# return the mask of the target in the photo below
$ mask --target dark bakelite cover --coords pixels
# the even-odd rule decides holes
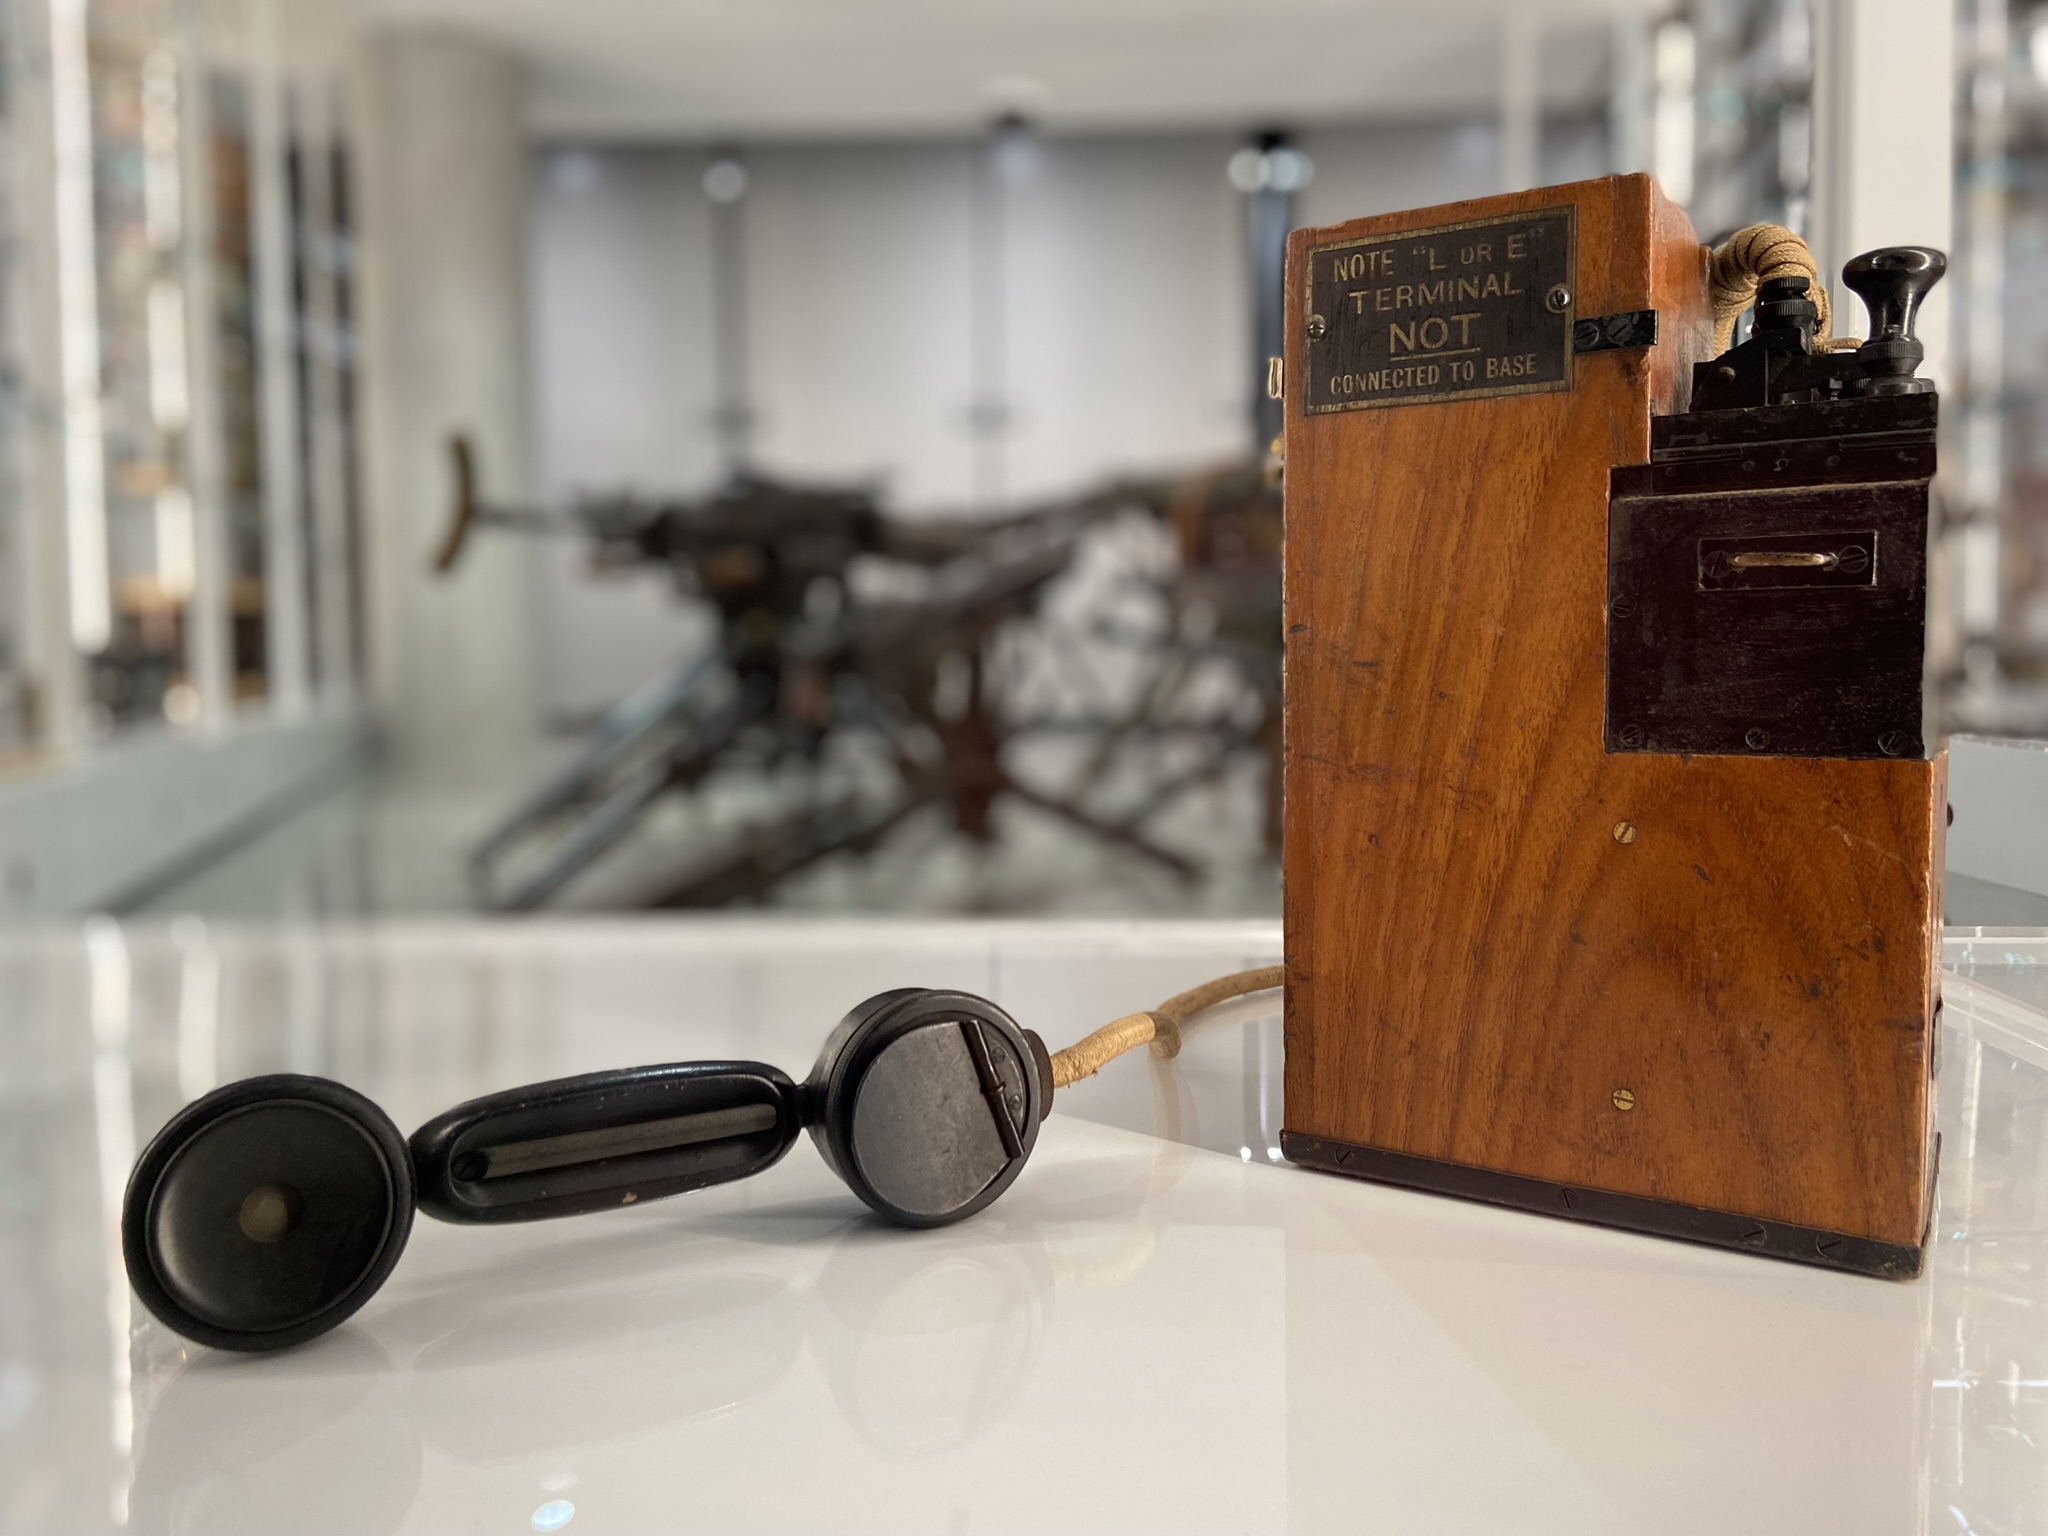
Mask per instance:
[[[274,1074],[231,1083],[187,1105],[154,1136],[133,1169],[122,1208],[124,1262],[136,1294],[159,1320],[185,1337],[218,1348],[265,1352],[323,1335],[354,1313],[382,1284],[405,1246],[413,1215],[412,1171],[403,1136],[375,1104],[342,1084],[298,1074]]]
[[[758,1174],[787,1154],[802,1127],[798,1088],[786,1074],[769,1064],[716,1061],[661,1065],[554,1080],[483,1097],[455,1107],[419,1128],[410,1139],[421,1210],[444,1221],[467,1223],[504,1222],[568,1216],[674,1195]]]

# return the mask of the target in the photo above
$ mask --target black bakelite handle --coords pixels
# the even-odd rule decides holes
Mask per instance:
[[[1941,278],[1946,270],[1946,254],[1930,248],[1901,246],[1870,251],[1851,259],[1843,269],[1843,282],[1862,299],[1869,312],[1869,341],[1915,341],[1914,327],[1922,300]]]
[[[788,1075],[770,1065],[748,1062],[696,1062],[599,1073],[531,1085],[468,1101],[426,1123],[409,1138],[421,1210],[444,1221],[492,1223],[568,1216],[678,1194],[758,1174],[785,1156],[803,1127],[799,1091]]]

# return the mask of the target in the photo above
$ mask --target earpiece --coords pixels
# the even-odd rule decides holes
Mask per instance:
[[[185,1106],[150,1142],[133,1171],[123,1203],[123,1254],[132,1286],[150,1311],[177,1333],[214,1347],[246,1351],[278,1349],[316,1337],[344,1321],[382,1285],[403,1249],[411,1228],[415,1195],[413,1164],[401,1134],[374,1102],[339,1084],[307,1075],[271,1075],[228,1084]]]

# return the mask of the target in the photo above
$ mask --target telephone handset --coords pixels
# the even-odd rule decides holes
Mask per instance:
[[[1109,1025],[1057,1054],[993,1002],[964,992],[905,987],[869,998],[838,1023],[802,1085],[767,1063],[707,1060],[596,1073],[490,1094],[447,1110],[405,1138],[380,1107],[352,1088],[318,1077],[282,1073],[229,1083],[186,1105],[149,1142],[131,1174],[122,1209],[123,1254],[131,1284],[151,1313],[177,1333],[215,1348],[264,1352],[307,1342],[344,1322],[384,1284],[408,1240],[415,1208],[446,1222],[471,1225],[552,1218],[626,1206],[748,1177],[774,1166],[807,1128],[828,1166],[877,1214],[898,1226],[933,1227],[964,1220],[998,1199],[1024,1169],[1056,1091],[1140,1044],[1174,1055],[1182,1023],[1220,1001],[1282,984],[1275,966],[1224,977]]]

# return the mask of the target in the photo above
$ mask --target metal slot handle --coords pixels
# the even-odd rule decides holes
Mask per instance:
[[[472,1174],[458,1157],[456,1175],[490,1179],[543,1170],[575,1166],[615,1158],[694,1145],[771,1129],[778,1121],[777,1108],[768,1104],[757,1104],[620,1126],[565,1134],[474,1149],[463,1156],[477,1158],[481,1166]]]
[[[1785,552],[1751,551],[1726,556],[1727,567],[1735,571],[1772,568],[1809,568],[1832,569],[1840,564],[1840,556],[1833,552]]]
[[[1821,532],[1755,533],[1703,538],[1697,543],[1696,589],[1705,592],[1750,592],[1795,589],[1873,588],[1876,583],[1876,529]]]

